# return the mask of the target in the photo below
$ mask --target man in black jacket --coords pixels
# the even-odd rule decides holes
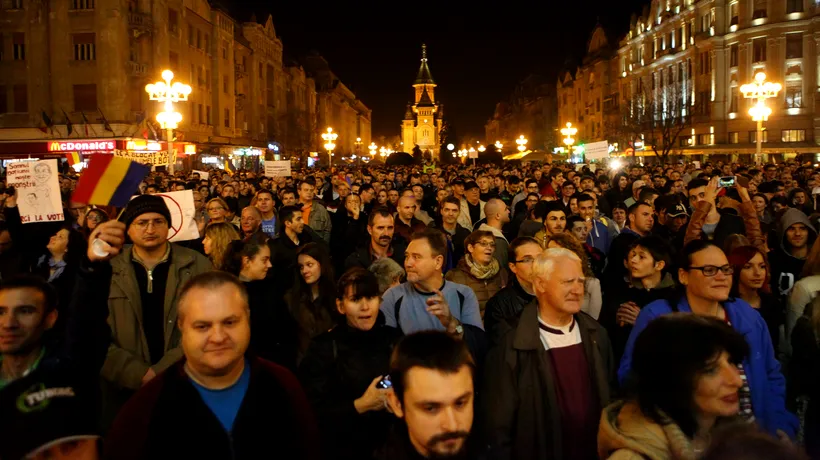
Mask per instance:
[[[531,237],[521,237],[512,241],[509,248],[509,254],[511,258],[508,263],[509,268],[515,276],[514,281],[493,296],[486,304],[484,322],[490,348],[499,343],[505,334],[517,326],[519,317],[525,306],[534,300],[533,281],[533,263],[536,257],[544,251],[537,240]]]

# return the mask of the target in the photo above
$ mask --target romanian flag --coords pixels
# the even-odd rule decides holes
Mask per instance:
[[[224,170],[230,174],[231,176],[236,173],[236,169],[232,162],[228,159],[224,159]]]
[[[137,163],[124,158],[111,155],[93,155],[80,179],[72,196],[72,201],[77,203],[115,206],[119,207],[127,204],[133,195],[137,193],[138,187],[143,178],[150,172],[150,166]]]
[[[76,152],[69,152],[71,153],[66,153],[66,158],[68,162],[69,166],[73,166],[76,164],[82,163],[83,159],[83,157],[80,153]]]

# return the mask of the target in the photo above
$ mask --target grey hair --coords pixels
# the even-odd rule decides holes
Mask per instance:
[[[399,264],[389,257],[383,257],[372,263],[368,270],[377,277],[380,292],[384,293],[393,283],[397,279],[401,280],[406,274],[404,269]]]
[[[546,279],[550,277],[555,269],[557,260],[561,258],[566,258],[582,263],[580,258],[571,250],[564,248],[550,248],[538,255],[535,259],[533,265],[533,272],[535,276],[542,279]]]

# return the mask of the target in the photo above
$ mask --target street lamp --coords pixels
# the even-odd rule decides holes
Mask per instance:
[[[758,72],[755,76],[755,82],[742,85],[740,89],[745,98],[758,101],[754,106],[750,108],[749,113],[753,120],[757,122],[756,141],[756,163],[761,162],[762,144],[763,121],[767,121],[773,111],[764,104],[766,99],[776,97],[782,86],[778,83],[766,82],[766,75],[762,72]]]
[[[379,149],[380,155],[383,159],[387,156],[387,148],[383,147],[382,147]]]
[[[499,153],[502,151],[503,145],[500,141],[497,140],[494,145],[496,149]]]
[[[336,146],[335,142],[338,137],[338,133],[333,133],[333,129],[329,126],[326,133],[321,134],[322,139],[325,141],[324,148],[328,151],[329,157],[329,167],[332,167],[332,161],[333,151]]]
[[[376,142],[371,142],[371,143],[368,147],[371,157],[375,158],[375,156],[377,152],[378,146],[374,143]]]
[[[172,142],[173,138],[173,130],[177,128],[182,119],[182,115],[174,110],[173,103],[187,101],[192,90],[190,86],[177,82],[172,83],[175,74],[170,70],[164,70],[161,75],[164,81],[160,81],[155,83],[146,85],[145,89],[149,96],[149,100],[156,101],[164,103],[164,111],[157,114],[156,119],[160,124],[162,129],[166,130],[168,153],[168,172],[173,175],[173,166],[174,164]]]
[[[575,138],[574,137],[577,133],[577,128],[573,127],[571,122],[567,122],[566,127],[560,130],[561,134],[565,136],[563,143],[567,146],[568,158],[571,158],[572,146],[575,142]]]
[[[522,153],[527,149],[526,145],[528,142],[524,135],[520,135],[520,137],[516,140],[516,144],[518,144],[517,150],[518,149],[520,153],[521,151]]]

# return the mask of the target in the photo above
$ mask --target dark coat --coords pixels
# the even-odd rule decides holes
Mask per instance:
[[[514,331],[505,335],[501,343],[487,355],[483,406],[486,420],[487,440],[492,452],[491,458],[502,460],[528,460],[563,459],[561,420],[551,360],[540,339],[537,302],[531,302],[522,312],[521,319]],[[598,413],[610,402],[615,366],[609,339],[605,330],[587,314],[580,312],[575,315],[587,359]]]
[[[385,441],[388,430],[396,418],[385,410],[367,412],[359,415],[352,403],[362,396],[375,378],[388,375],[390,356],[394,346],[402,336],[401,330],[384,325],[384,315],[380,313],[376,324],[370,331],[362,331],[343,324],[313,339],[299,368],[299,377],[318,418],[326,459],[341,459],[369,458]]]
[[[230,433],[226,432],[215,415],[205,403],[185,372],[183,359],[151,381],[132,397],[122,409],[108,434],[105,444],[105,458],[120,460],[139,459],[246,459],[263,457],[267,455],[290,459],[319,459],[319,442],[314,418],[304,393],[295,377],[283,367],[255,357],[249,357],[251,372],[249,385]]]
[[[517,278],[513,277],[512,281],[506,287],[490,298],[486,305],[484,317],[484,323],[488,341],[491,348],[499,344],[505,334],[516,327],[521,313],[526,305],[533,301],[534,296],[526,292],[518,282]]]

